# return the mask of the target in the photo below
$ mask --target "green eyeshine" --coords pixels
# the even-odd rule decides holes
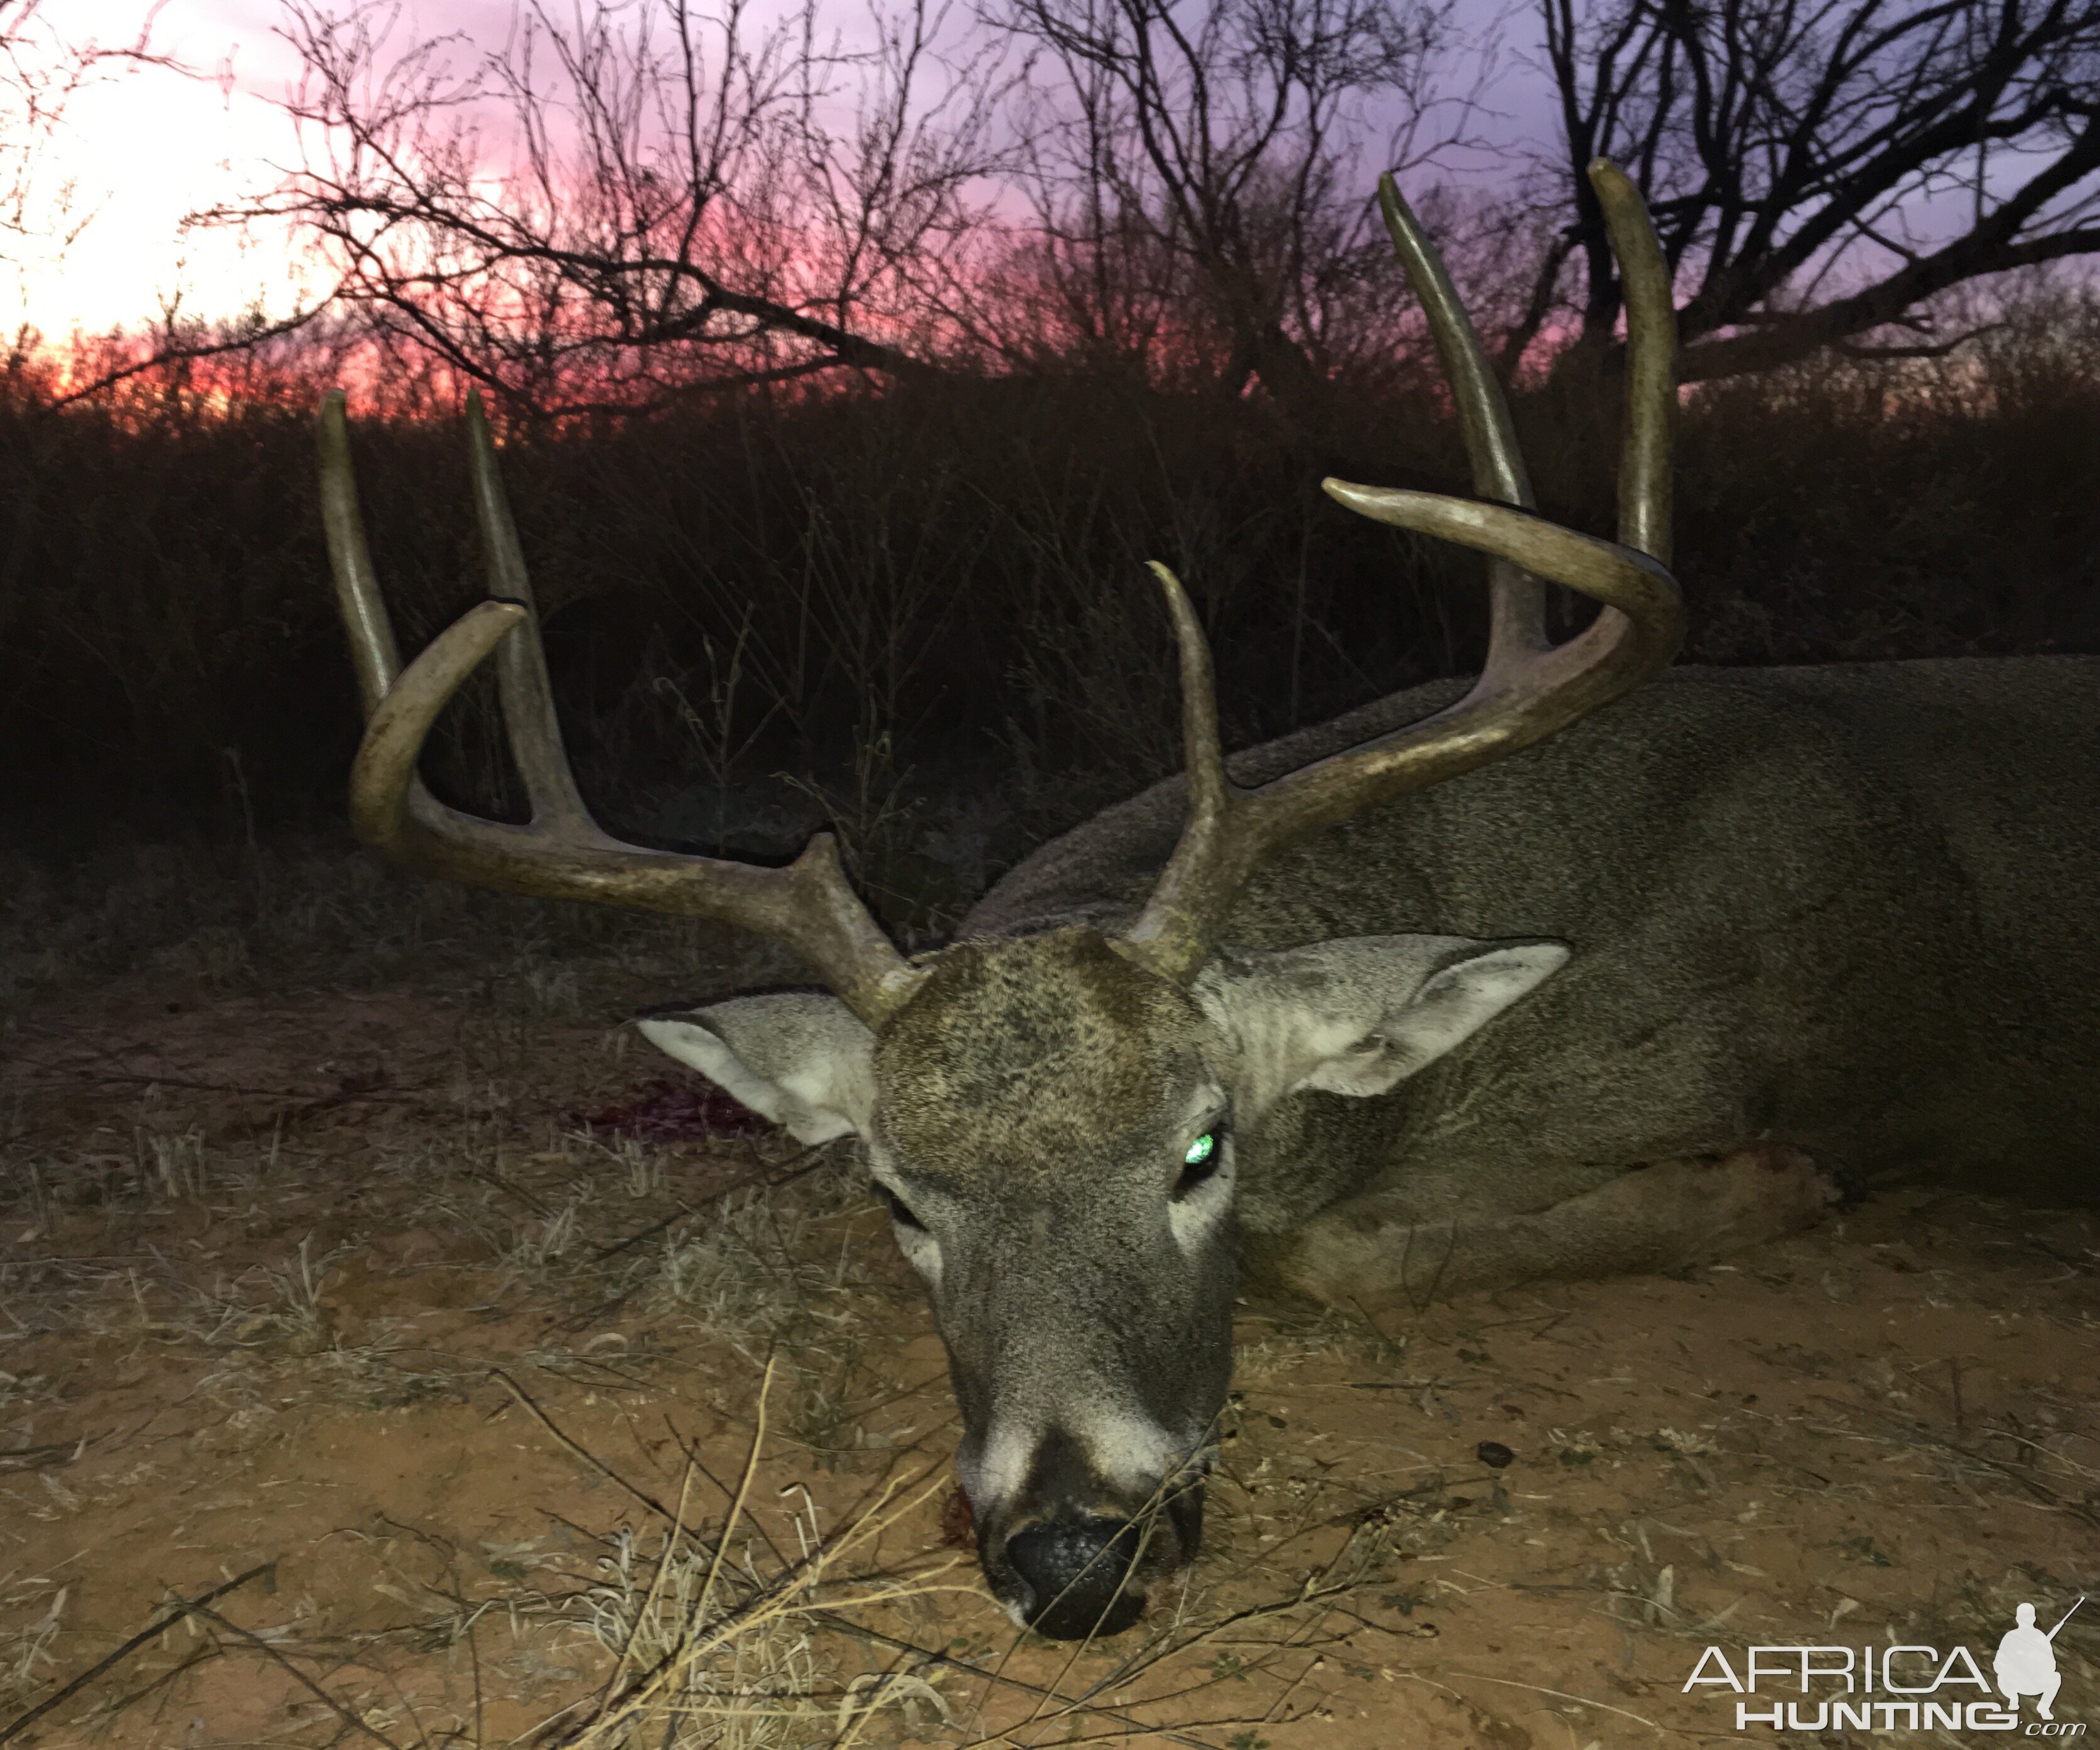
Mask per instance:
[[[1193,1167],[1202,1165],[1209,1159],[1215,1149],[1216,1143],[1215,1134],[1207,1132],[1198,1137],[1190,1144],[1185,1155],[1185,1165]]]

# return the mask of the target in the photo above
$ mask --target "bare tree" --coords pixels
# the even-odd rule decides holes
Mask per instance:
[[[1575,263],[1574,316],[1584,342],[1606,345],[1622,302],[1600,214],[1582,168],[1599,154],[1626,165],[1647,191],[1669,261],[1689,292],[1679,313],[1688,381],[1768,368],[1892,327],[1911,337],[1873,350],[1913,352],[1956,343],[1935,333],[1926,301],[1975,276],[2100,250],[2100,0],[1540,0],[1547,63],[1558,90],[1565,156],[1551,169],[1551,199],[1570,216],[1546,253],[1525,313],[1507,335],[1502,362],[1509,368],[1560,308],[1566,267]]]
[[[1085,348],[1165,355],[1229,395],[1256,378],[1285,408],[1311,416],[1334,360],[1330,346],[1352,327],[1330,318],[1368,282],[1390,283],[1390,248],[1376,222],[1360,156],[1377,113],[1388,121],[1388,162],[1419,162],[1447,139],[1427,139],[1436,75],[1454,40],[1452,0],[985,0],[984,18],[1033,50],[1024,179],[1035,218],[1035,262],[1068,330]]]
[[[307,70],[291,107],[305,141],[303,164],[269,197],[209,215],[218,222],[285,218],[315,242],[339,277],[336,298],[360,311],[382,344],[434,359],[518,408],[645,408],[694,390],[792,378],[847,366],[894,374],[932,368],[937,343],[902,292],[901,263],[969,231],[971,181],[993,161],[987,127],[999,95],[987,55],[953,64],[937,52],[944,15],[919,0],[869,14],[871,40],[855,48],[822,35],[814,0],[771,24],[756,23],[750,0],[597,0],[558,22],[548,5],[532,0],[505,49],[480,57],[458,36],[391,51],[397,8],[289,0],[288,33]]]

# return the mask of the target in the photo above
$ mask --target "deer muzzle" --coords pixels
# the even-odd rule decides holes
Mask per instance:
[[[1053,1435],[1037,1472],[1038,1484],[1008,1511],[981,1524],[980,1558],[988,1583],[1015,1620],[1051,1639],[1081,1640],[1122,1633],[1139,1620],[1156,1589],[1194,1559],[1200,1546],[1203,1505],[1202,1464],[1194,1461],[1170,1483],[1161,1483],[1136,1500],[1119,1500],[1074,1474],[1062,1488],[1056,1477],[1058,1441]]]

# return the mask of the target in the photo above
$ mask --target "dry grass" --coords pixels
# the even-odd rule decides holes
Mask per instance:
[[[280,1692],[295,1741],[642,1743],[737,1749],[881,1744],[926,1730],[965,1744],[1140,1735],[1162,1720],[1213,1719],[1205,1744],[1257,1729],[1261,1709],[1198,1704],[1219,1671],[1258,1687],[1344,1629],[1333,1609],[1446,1536],[1427,1496],[1366,1517],[1353,1491],[1288,1493],[1290,1562],[1278,1564],[1256,1523],[1281,1479],[1265,1457],[1228,1469],[1212,1514],[1215,1548],[1242,1550],[1238,1580],[1185,1591],[1140,1642],[1053,1653],[1017,1638],[983,1594],[971,1555],[941,1539],[954,1422],[942,1372],[862,1182],[836,1149],[804,1151],[774,1137],[651,1142],[582,1120],[639,1072],[605,1011],[663,976],[643,941],[606,945],[527,906],[438,911],[352,869],[299,896],[300,855],[259,865],[306,918],[378,923],[362,957],[321,921],[305,940],[251,912],[253,867],[210,879],[198,862],[156,861],[83,923],[46,890],[15,945],[57,922],[14,985],[15,1054],[0,1098],[0,1732],[38,1707],[99,1742],[151,1739],[174,1698]],[[396,1504],[341,1522],[311,1548],[303,1501],[427,1427],[455,1428],[473,1469],[524,1452],[532,1477],[489,1522]],[[241,946],[233,985],[204,963],[112,973],[157,937],[188,940],[205,918]],[[194,1573],[199,1536],[223,1571],[255,1571],[240,1592],[201,1602],[211,1584],[142,1588],[143,1572]],[[695,975],[719,985],[752,976],[694,942]],[[323,1441],[342,1437],[372,1455],[342,1471]],[[140,1553],[112,1567],[94,1552],[136,1535]],[[494,974],[476,955],[508,942]],[[1318,1332],[1280,1339],[1314,1353]]]
[[[566,1747],[620,1746],[645,1742],[694,1750],[772,1750],[816,1740],[845,1748],[858,1740],[879,1708],[929,1703],[945,1724],[950,1715],[933,1682],[902,1668],[862,1675],[843,1685],[819,1668],[814,1615],[836,1617],[949,1592],[975,1592],[959,1555],[935,1559],[915,1572],[854,1571],[854,1560],[951,1484],[942,1470],[885,1487],[876,1501],[832,1537],[824,1536],[813,1499],[791,1519],[800,1554],[792,1563],[774,1546],[764,1571],[746,1533],[739,1557],[731,1555],[765,1443],[770,1364],[761,1384],[750,1453],[725,1521],[710,1541],[689,1532],[685,1521],[694,1475],[690,1461],[652,1568],[640,1559],[635,1534],[624,1532],[599,1565],[605,1580],[586,1594],[593,1636],[616,1658],[600,1697],[553,1740]]]
[[[0,1732],[97,1672],[14,1742],[133,1743],[237,1742],[492,1744],[555,1739],[701,1747],[1016,1746],[1150,1738],[1207,1750],[1374,1750],[1394,1740],[1507,1750],[1704,1730],[1679,1689],[1703,1638],[1986,1641],[2022,1599],[2100,1589],[2100,1408],[2091,1397],[2100,1236],[2084,1220],[1919,1200],[1684,1281],[1582,1285],[1419,1316],[1251,1307],[1202,1564],[1136,1633],[1103,1646],[1052,1647],[1015,1634],[943,1533],[942,1471],[957,1434],[937,1344],[849,1156],[764,1135],[645,1138],[589,1117],[635,1104],[660,1071],[618,1020],[645,1003],[773,981],[787,968],[728,935],[399,883],[321,842],[218,849],[197,843],[14,868],[0,949]],[[2074,1623],[2062,1645],[2080,1684],[2100,1680],[2100,1633]],[[1514,1469],[1482,1468],[1484,1437],[1516,1449]]]

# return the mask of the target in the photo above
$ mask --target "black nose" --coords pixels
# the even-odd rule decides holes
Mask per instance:
[[[1030,1587],[1035,1600],[1027,1616],[1031,1627],[1049,1638],[1070,1640],[1115,1634],[1132,1625],[1144,1612],[1144,1596],[1125,1585],[1142,1546],[1139,1527],[1131,1521],[1096,1518],[1073,1518],[1031,1527],[1009,1537],[1004,1549],[1010,1567]]]

